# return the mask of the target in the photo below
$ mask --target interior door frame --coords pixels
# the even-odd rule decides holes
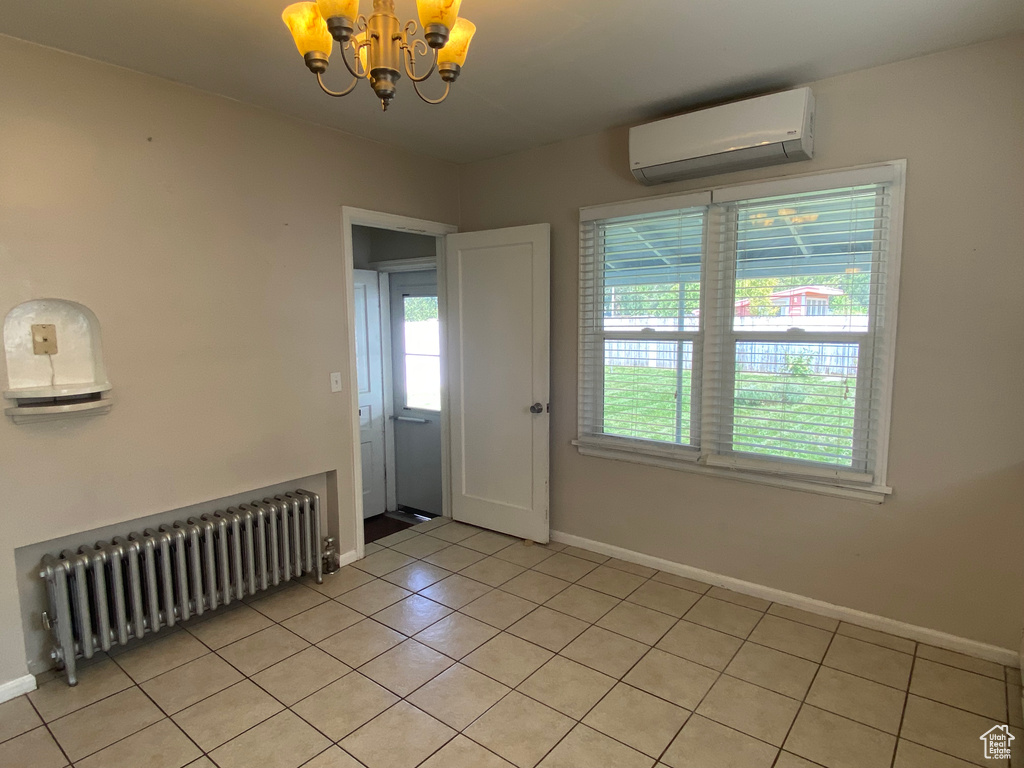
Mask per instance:
[[[390,277],[388,273],[378,271],[378,287],[381,297],[379,304],[380,314],[382,357],[382,374],[384,405],[383,410],[385,421],[385,511],[397,511],[397,488],[395,470],[394,428],[392,419],[394,415],[393,400],[393,374],[391,362],[392,353],[390,293]]]
[[[353,473],[351,486],[348,490],[357,560],[364,555],[364,536],[362,498],[362,474],[360,436],[358,412],[358,386],[354,338],[355,308],[351,299],[354,289],[353,226],[363,226],[430,236],[435,238],[436,248],[435,252],[438,283],[438,308],[441,325],[441,384],[442,407],[441,416],[442,464],[442,515],[451,518],[449,421],[450,417],[446,368],[444,362],[447,358],[447,314],[445,236],[457,232],[458,228],[454,225],[347,206],[342,206],[343,291],[347,305],[347,319],[349,331],[349,357],[348,408],[345,417],[349,424],[352,437]],[[386,444],[386,452],[393,444],[393,429],[390,443]],[[346,489],[339,487],[339,494],[346,495]],[[385,399],[388,394],[385,384]]]

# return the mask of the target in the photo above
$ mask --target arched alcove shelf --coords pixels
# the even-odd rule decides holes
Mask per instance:
[[[8,312],[4,321],[3,332],[9,388],[2,394],[15,403],[4,412],[17,423],[107,413],[113,404],[108,395],[111,389],[104,367],[99,323],[94,313],[82,304],[58,299],[37,299],[20,304]]]

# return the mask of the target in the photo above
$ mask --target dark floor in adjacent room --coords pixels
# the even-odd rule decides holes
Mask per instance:
[[[414,525],[430,520],[433,516],[428,514],[403,508],[395,512],[388,512],[364,519],[364,543],[371,543],[390,535],[406,529]]]

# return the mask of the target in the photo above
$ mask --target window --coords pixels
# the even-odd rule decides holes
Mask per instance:
[[[440,342],[438,318],[438,300],[436,296],[417,296],[403,295],[403,327],[405,384],[404,388],[405,408],[439,411],[441,404],[440,379]]]
[[[885,484],[892,343],[894,335],[903,163],[581,210],[579,449],[582,453],[678,467],[876,501],[889,491]]]
[[[822,316],[828,314],[829,303],[827,299],[821,298],[816,298],[808,297],[806,300],[807,315],[812,316]]]
[[[597,340],[587,353],[603,363],[593,384],[603,393],[600,405],[604,435],[688,445],[691,441],[693,346],[699,332],[700,273],[705,212],[701,210],[680,210],[657,214],[625,217],[595,223],[596,235],[602,244],[602,272],[591,279],[602,296],[591,292]]]

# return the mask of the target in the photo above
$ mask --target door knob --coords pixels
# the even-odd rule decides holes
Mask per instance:
[[[530,412],[534,414],[539,414],[543,412],[543,405],[540,403],[535,403],[530,406]]]

